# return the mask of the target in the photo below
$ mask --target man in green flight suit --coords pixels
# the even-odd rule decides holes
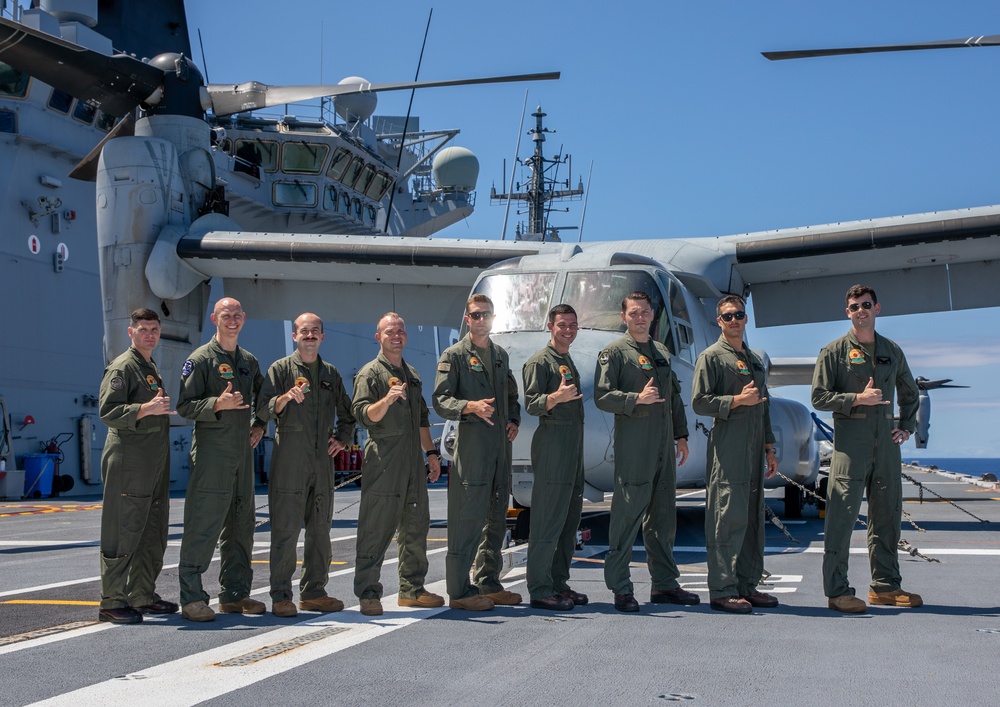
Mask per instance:
[[[665,346],[651,337],[650,330],[654,315],[651,298],[644,292],[634,292],[623,299],[621,316],[628,332],[599,353],[595,376],[595,403],[599,409],[614,414],[615,484],[609,526],[609,548],[605,560],[605,579],[607,587],[614,593],[615,608],[624,612],[639,611],[629,570],[633,543],[641,525],[652,582],[650,602],[691,605],[699,603],[698,595],[681,588],[678,582],[679,572],[673,557],[673,546],[676,533],[676,478],[675,455],[678,464],[683,465],[688,455],[686,418],[678,382],[670,364],[670,354]]]
[[[588,602],[588,597],[569,588],[570,567],[582,510],[584,478],[583,461],[584,414],[579,374],[568,350],[578,334],[577,314],[569,304],[558,304],[549,311],[547,326],[552,336],[547,346],[534,354],[522,368],[526,412],[539,417],[539,425],[532,438],[531,451],[533,478],[530,518],[530,538],[526,564],[527,584],[533,608],[565,611]]]
[[[900,346],[875,332],[875,320],[881,309],[873,288],[856,284],[846,292],[846,313],[852,324],[850,332],[823,348],[817,360],[812,385],[812,402],[815,409],[834,413],[834,447],[827,492],[823,568],[824,590],[830,609],[846,613],[863,613],[868,609],[864,601],[856,597],[847,575],[851,537],[864,494],[868,501],[868,545],[872,579],[868,595],[869,604],[916,608],[924,603],[919,595],[902,590],[898,557],[902,504],[900,445],[908,439],[914,429],[920,394]],[[899,397],[899,419],[895,423],[892,408],[894,390]]]
[[[263,420],[275,419],[276,431],[268,488],[271,533],[270,556],[270,593],[274,616],[289,618],[297,615],[291,580],[296,566],[298,533],[304,524],[305,533],[298,609],[327,613],[343,610],[343,602],[326,594],[332,552],[330,532],[333,511],[334,475],[331,458],[353,441],[355,420],[350,409],[350,401],[338,370],[319,356],[319,348],[325,337],[323,322],[316,314],[303,313],[292,323],[292,336],[297,351],[271,365],[258,398],[258,417]]]
[[[152,354],[160,339],[160,319],[155,311],[143,308],[132,311],[128,333],[133,345],[106,368],[100,389],[99,400],[100,419],[110,428],[102,456],[102,475],[104,495],[101,519],[101,586],[100,621],[128,624],[142,622],[142,614],[171,614],[178,610],[178,604],[161,599],[154,588],[161,569],[168,536],[169,492],[169,416],[177,414],[170,409],[171,399],[165,395],[162,378]]]
[[[485,294],[475,294],[468,300],[464,320],[470,331],[463,339],[443,352],[438,362],[433,399],[434,410],[445,419],[460,420],[455,451],[455,463],[449,476],[448,511],[448,553],[446,559],[446,579],[451,608],[478,611],[493,609],[495,604],[512,605],[521,603],[521,595],[503,589],[499,581],[502,543],[506,533],[506,518],[511,482],[511,443],[517,434],[520,418],[516,381],[510,371],[507,352],[490,340],[494,315],[493,303]],[[475,560],[474,587],[468,575]]]
[[[762,575],[765,542],[763,480],[776,474],[778,466],[770,420],[764,366],[744,342],[744,331],[748,320],[744,300],[735,294],[722,297],[717,306],[717,322],[722,330],[719,340],[702,352],[696,363],[692,388],[692,408],[695,413],[716,418],[708,440],[706,502],[706,546],[711,609],[747,615],[756,607],[769,608],[778,606],[778,598],[756,590]]]
[[[264,423],[258,420],[252,425],[251,403],[255,401],[263,380],[257,359],[238,345],[238,337],[247,318],[238,300],[224,297],[217,302],[210,318],[217,330],[210,342],[196,349],[182,367],[178,414],[195,422],[190,456],[191,468],[184,510],[184,530],[180,553],[179,573],[183,618],[198,622],[215,620],[215,613],[208,605],[209,596],[202,587],[202,574],[208,569],[217,544],[221,553],[219,607],[222,613],[262,614],[267,609],[264,604],[249,597],[252,577],[251,556],[255,519],[252,450],[264,434]]]
[[[398,314],[389,311],[378,320],[375,337],[381,347],[378,356],[359,370],[354,379],[353,414],[368,431],[364,454],[364,476],[358,520],[356,566],[354,588],[363,615],[374,616],[382,614],[380,573],[384,556],[393,535],[397,533],[399,589],[397,603],[402,607],[434,608],[443,606],[444,598],[423,589],[428,568],[427,543],[429,516],[427,483],[436,481],[440,475],[440,455],[433,445],[427,407],[422,395],[422,382],[416,370],[403,360],[403,351],[407,342],[405,322]],[[430,471],[429,476],[424,463],[425,454]]]

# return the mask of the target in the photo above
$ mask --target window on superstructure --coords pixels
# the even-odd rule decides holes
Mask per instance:
[[[324,209],[336,212],[338,207],[338,192],[333,186],[327,185],[324,191],[324,200],[323,207]]]
[[[341,181],[347,168],[351,161],[352,155],[350,151],[342,147],[335,150],[330,166],[327,171],[327,176],[338,181]]]
[[[365,165],[364,161],[360,158],[355,158],[349,167],[344,177],[343,182],[348,187],[353,189],[361,172]]]
[[[362,205],[359,199],[353,199],[351,204],[352,206],[352,212],[351,214],[356,220],[361,221],[362,217]]]
[[[368,205],[365,208],[365,221],[368,225],[373,226],[375,225],[376,217],[376,210],[374,206]]]
[[[377,170],[374,165],[368,164],[363,169],[355,188],[360,193],[366,193],[373,181]]]
[[[296,180],[290,181],[275,182],[273,186],[273,200],[275,205],[282,206],[312,207],[317,205],[317,186],[312,183]]]
[[[297,122],[284,123],[284,130],[290,133],[301,133],[323,135],[329,135],[333,133],[322,124],[318,123],[301,122]]]
[[[73,113],[73,118],[88,125],[93,122],[97,111],[96,107],[84,101],[78,101]]]
[[[345,193],[341,192],[339,196],[339,204],[337,209],[338,213],[346,216],[350,216],[350,210],[351,206],[349,197]]]
[[[68,114],[74,98],[69,94],[59,89],[53,89],[48,102],[48,107],[56,111],[64,114]]]
[[[234,170],[259,178],[259,171],[274,172],[277,168],[277,153],[278,147],[276,142],[256,139],[240,139],[235,142]]]
[[[24,98],[27,94],[30,77],[27,73],[16,71],[6,63],[0,62],[0,96],[5,97]]]
[[[282,149],[282,158],[281,163],[283,172],[292,173],[319,174],[322,168],[329,150],[329,145],[311,143],[304,141],[284,142]]]
[[[385,172],[378,172],[365,192],[365,196],[376,201],[381,201],[389,189],[392,185],[393,181]]]
[[[98,129],[104,132],[109,132],[116,122],[116,118],[112,115],[99,110],[97,113],[97,119],[95,125]]]
[[[17,133],[17,121],[15,112],[10,110],[0,110],[0,133]]]

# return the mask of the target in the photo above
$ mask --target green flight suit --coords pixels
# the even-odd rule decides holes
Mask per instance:
[[[350,410],[350,401],[337,368],[319,358],[317,362],[318,380],[313,380],[309,364],[303,363],[299,351],[270,365],[258,399],[258,415],[262,420],[275,419],[276,429],[268,486],[270,529],[270,596],[274,602],[293,599],[292,576],[296,568],[298,539],[301,528],[305,527],[302,569],[300,580],[300,600],[310,600],[325,597],[332,554],[330,533],[333,511],[334,479],[333,460],[328,451],[329,438],[333,435],[346,446],[353,442],[355,420]],[[305,394],[303,404],[292,400],[277,414],[274,409],[276,400],[295,385],[301,385]]]
[[[768,401],[752,406],[731,407],[733,399],[752,379],[762,399],[768,397],[763,364],[746,346],[738,353],[723,336],[717,342],[703,351],[696,362],[692,390],[692,408],[695,413],[716,418],[708,441],[705,521],[709,591],[711,599],[751,595],[762,576],[765,541],[765,522],[763,492],[763,476],[765,468],[765,445],[775,441],[770,422]]]
[[[380,575],[385,553],[394,533],[397,533],[399,592],[400,598],[415,599],[424,591],[424,581],[428,570],[427,547],[429,516],[427,476],[419,430],[430,427],[428,409],[422,395],[422,382],[416,370],[404,362],[401,367],[394,366],[380,351],[377,357],[359,370],[354,379],[353,412],[360,424],[368,430],[363,459],[364,476],[358,520],[357,549],[354,590],[358,598],[381,598],[383,591]],[[406,400],[395,401],[377,423],[372,421],[367,415],[369,407],[386,396],[390,388],[399,382],[406,384]]]
[[[209,597],[202,587],[202,574],[208,569],[217,544],[221,552],[219,603],[237,602],[249,596],[252,580],[251,555],[255,521],[253,467],[250,440],[253,405],[263,380],[257,359],[239,346],[233,353],[225,351],[214,337],[209,342],[195,350],[182,368],[180,390],[176,409],[180,416],[195,421],[190,456],[191,466],[184,510],[184,531],[181,545],[179,571],[182,605],[197,601],[208,602]],[[230,382],[250,409],[213,411],[214,404]]]
[[[539,423],[531,442],[532,482],[529,543],[526,563],[527,585],[532,600],[543,599],[567,589],[573,553],[582,510],[584,479],[583,453],[584,413],[582,398],[557,404],[550,410],[545,410],[547,395],[556,391],[564,379],[579,388],[581,380],[577,369],[569,354],[561,354],[550,343],[524,363],[522,373],[525,395],[525,408],[528,413],[539,417]]]
[[[816,363],[812,387],[812,404],[817,410],[834,412],[834,448],[827,491],[823,572],[825,594],[830,598],[855,593],[848,580],[848,563],[851,537],[864,495],[868,498],[868,546],[872,578],[871,589],[877,592],[889,592],[900,588],[901,579],[897,554],[902,511],[901,458],[899,446],[892,441],[891,430],[896,427],[911,432],[915,429],[919,392],[902,351],[893,341],[876,334],[875,344],[861,345],[851,332],[823,348]],[[890,405],[852,406],[856,397],[868,384],[870,377]],[[895,392],[899,401],[899,423],[894,422],[892,401]]]
[[[511,483],[511,443],[507,440],[506,427],[507,421],[520,422],[520,408],[517,398],[517,384],[510,371],[507,351],[489,341],[491,366],[480,361],[480,356],[468,335],[442,353],[438,363],[432,405],[441,418],[459,421],[455,452],[455,462],[449,475],[448,512],[448,553],[446,559],[446,579],[449,598],[456,599],[502,591],[499,575],[502,566],[500,553],[506,532],[506,519]],[[492,425],[473,414],[461,414],[467,402],[495,398]],[[474,586],[470,582],[468,573],[475,561]]]
[[[679,572],[673,557],[673,548],[676,531],[676,477],[675,440],[688,437],[686,418],[678,382],[671,368],[669,352],[663,344],[652,340],[640,345],[628,333],[607,347],[599,354],[595,375],[595,402],[598,408],[615,415],[614,442],[615,464],[615,482],[609,526],[609,548],[605,560],[605,582],[616,595],[634,593],[629,570],[633,544],[641,525],[653,591],[664,591],[679,588]],[[636,405],[638,395],[650,379],[655,379],[663,403]]]
[[[136,419],[140,406],[156,397],[163,384],[161,375],[154,361],[147,362],[133,346],[106,367],[99,394],[99,418],[110,428],[102,456],[102,479],[105,487],[101,522],[101,609],[145,606],[161,600],[155,589],[156,580],[161,570],[168,537],[169,513],[169,416],[151,415]]]

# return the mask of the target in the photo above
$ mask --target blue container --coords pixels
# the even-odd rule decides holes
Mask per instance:
[[[55,464],[59,456],[54,454],[24,454],[22,463],[25,473],[25,487],[24,494],[25,498],[51,497],[54,476]]]

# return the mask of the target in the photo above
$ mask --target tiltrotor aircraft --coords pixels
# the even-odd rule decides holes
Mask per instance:
[[[254,118],[242,114],[260,107],[327,95],[358,95],[363,100],[344,107],[363,123],[364,99],[374,91],[477,81],[274,88],[255,83],[206,86],[194,64],[184,56],[163,54],[146,63],[127,56],[108,57],[9,21],[0,23],[0,60],[116,115],[141,108],[132,136],[112,136],[101,146],[96,195],[107,357],[126,348],[126,319],[133,308],[146,305],[162,313],[164,334],[157,360],[174,390],[181,362],[200,341],[207,307],[206,281],[214,277],[256,317],[283,320],[310,309],[331,321],[374,322],[385,310],[399,311],[411,324],[452,325],[459,320],[470,289],[491,295],[496,305],[495,340],[510,351],[513,370],[546,341],[545,314],[554,303],[569,302],[579,310],[582,329],[572,352],[582,372],[587,419],[585,496],[596,500],[613,487],[612,418],[593,407],[592,363],[602,347],[621,334],[620,303],[625,293],[647,290],[657,303],[655,335],[670,347],[687,401],[696,354],[718,337],[713,307],[723,293],[751,295],[757,326],[841,319],[843,291],[860,280],[873,283],[898,314],[998,306],[1000,292],[986,284],[999,254],[1000,205],[715,238],[626,240],[572,244],[523,240],[512,242],[425,238],[400,223],[386,235],[374,235],[395,218],[383,201],[396,181],[371,165],[362,129],[346,156],[318,154],[305,137],[310,126],[291,138],[260,125],[257,134],[236,139],[218,129],[220,116],[238,114],[241,129],[252,130]],[[809,411],[801,404],[773,397],[771,407],[781,473],[806,485],[816,479],[818,455]],[[346,230],[320,216],[316,204],[343,197],[342,181],[364,179],[370,230]],[[678,486],[703,486],[707,424],[689,412],[692,459],[679,469]],[[530,420],[527,415],[514,449],[516,501],[530,503]],[[769,359],[771,386],[806,382],[812,365]],[[239,172],[252,181],[291,171],[295,176],[267,178],[272,204],[241,191]],[[442,187],[459,193],[464,185],[459,177]],[[242,231],[234,218],[263,226]],[[230,166],[224,180],[219,164]],[[494,80],[552,77],[538,75]]]

